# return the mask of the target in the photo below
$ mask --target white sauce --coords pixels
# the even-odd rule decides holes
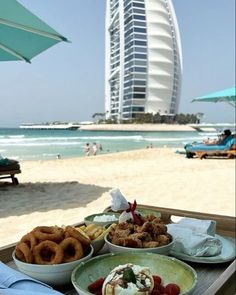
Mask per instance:
[[[118,220],[115,215],[107,215],[103,214],[105,215],[95,216],[93,220],[93,221],[100,222],[112,221],[116,221]]]

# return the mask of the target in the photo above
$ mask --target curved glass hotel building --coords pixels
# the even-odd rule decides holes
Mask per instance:
[[[180,99],[182,68],[182,63],[181,46],[177,22],[173,6],[171,0],[107,0],[106,5],[106,40],[105,99],[106,117],[118,120],[129,120],[134,118],[141,113],[155,113],[159,112],[162,115],[171,115],[177,113]]]

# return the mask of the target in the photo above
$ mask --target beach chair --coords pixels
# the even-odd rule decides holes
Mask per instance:
[[[5,158],[4,159],[0,159],[0,179],[6,179],[11,178],[13,184],[16,185],[19,183],[17,177],[16,179],[15,174],[17,174],[21,173],[20,166],[18,162],[18,161],[13,160]]]
[[[236,156],[236,140],[235,135],[230,137],[223,143],[225,144],[213,145],[207,145],[203,144],[195,145],[187,145],[185,146],[186,152],[186,157],[188,158],[192,158],[196,156],[200,159],[206,158],[210,156],[222,157],[232,158]]]

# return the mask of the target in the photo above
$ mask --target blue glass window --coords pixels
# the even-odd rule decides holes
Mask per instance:
[[[135,45],[146,46],[147,44],[147,42],[145,41],[141,41],[135,40],[134,43]]]
[[[144,107],[140,107],[134,106],[136,107],[132,107],[132,111],[135,112],[143,112],[144,111]]]
[[[146,88],[144,87],[134,87],[133,90],[135,92],[145,92],[146,90]]]
[[[135,19],[140,20],[144,20],[147,18],[143,15],[138,15],[134,14],[133,17]]]
[[[147,59],[147,55],[143,54],[135,54],[134,57],[138,59]]]
[[[139,9],[135,9],[134,7],[133,12],[136,13],[145,15],[145,10]]]
[[[133,22],[134,26],[145,27],[146,27],[146,22],[143,22],[135,21]]]
[[[144,4],[139,3],[135,3],[134,1],[133,6],[134,7],[140,7],[144,8],[145,7]]]
[[[134,27],[134,32],[142,33],[146,33],[146,28],[142,28]]]

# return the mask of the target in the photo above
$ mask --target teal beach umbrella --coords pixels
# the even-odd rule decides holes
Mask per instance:
[[[236,107],[236,90],[234,85],[233,87],[229,88],[216,92],[209,94],[205,96],[198,97],[192,100],[192,102],[216,102],[226,102],[231,105],[235,107]]]
[[[9,61],[22,60],[29,62],[34,57],[59,42],[68,40],[57,32],[15,0],[0,0],[0,61]]]

